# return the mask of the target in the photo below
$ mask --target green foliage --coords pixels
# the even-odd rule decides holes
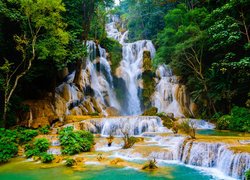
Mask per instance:
[[[172,119],[168,117],[165,113],[157,113],[156,116],[160,117],[162,119],[163,125],[169,129],[171,129],[173,127],[174,123]]]
[[[125,0],[127,1],[121,1],[120,6],[116,8],[116,13],[120,15],[123,21],[126,22],[129,32],[129,39],[132,41],[144,39],[155,39],[158,32],[164,28],[164,16],[166,12],[176,4],[176,2],[167,2],[169,3],[152,0],[142,1],[129,0]]]
[[[105,38],[101,40],[100,43],[101,46],[106,49],[109,54],[109,58],[111,62],[112,66],[111,67],[113,73],[114,73],[116,69],[119,65],[122,59],[122,48],[121,44],[117,41],[114,40],[110,38]]]
[[[250,132],[250,111],[249,109],[240,107],[234,106],[231,111],[231,117],[232,117],[229,125],[229,129],[236,131],[241,131]]]
[[[19,127],[17,130],[18,132],[18,138],[19,144],[24,144],[30,141],[35,137],[39,134],[38,133],[37,130],[26,129],[24,128]]]
[[[48,125],[40,128],[39,127],[39,132],[42,134],[48,134],[50,131],[50,126]]]
[[[193,139],[197,138],[195,137],[196,135],[196,128],[194,127],[194,123],[191,123],[193,122],[189,120],[186,120],[182,121],[179,125],[179,129],[181,130],[188,135]]]
[[[50,144],[48,140],[49,139],[43,138],[37,138],[39,139],[35,139],[35,141],[25,146],[25,154],[27,158],[29,158],[33,156],[35,156],[42,157],[44,154],[48,149]]]
[[[44,152],[48,150],[50,144],[48,139],[44,138],[37,138],[39,139],[35,139],[34,144],[34,148],[38,150],[40,152]]]
[[[122,139],[124,143],[122,148],[125,149],[129,149],[129,148],[133,147],[133,146],[137,141],[138,140],[134,137],[129,135],[128,130],[126,131],[122,131],[123,135]]]
[[[250,132],[250,111],[249,109],[236,106],[235,105],[232,109],[230,114],[229,115],[225,115],[219,118],[217,122],[217,126],[215,126],[219,129],[224,129],[222,130],[228,129],[234,131]]]
[[[41,157],[41,161],[44,163],[48,163],[52,162],[55,158],[53,154],[43,153],[42,153]]]
[[[229,129],[229,125],[231,120],[231,116],[229,115],[225,115],[221,117],[220,117],[217,122],[216,124],[216,128],[220,130],[228,130]]]
[[[247,170],[245,174],[246,180],[249,180],[250,178],[250,170]]]
[[[69,158],[65,160],[67,161],[65,162],[66,166],[71,167],[77,162],[73,159]]]
[[[9,130],[2,128],[0,128],[0,164],[3,163],[8,162],[8,160],[16,155],[18,151],[17,138],[17,133],[18,132]]]
[[[73,127],[66,127],[59,132],[59,137],[62,148],[62,152],[63,154],[72,155],[82,152],[85,152],[90,151],[91,147],[92,147],[94,142],[94,138],[92,134],[90,132],[84,131],[73,131]]]

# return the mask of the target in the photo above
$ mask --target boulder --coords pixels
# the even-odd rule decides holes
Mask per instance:
[[[112,107],[107,107],[106,110],[105,110],[108,116],[119,116],[120,114],[118,110],[116,108]]]

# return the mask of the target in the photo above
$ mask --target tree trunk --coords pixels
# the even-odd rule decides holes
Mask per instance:
[[[83,60],[84,62],[83,58],[77,60],[75,75],[74,78],[73,83],[75,83],[75,84],[79,89],[79,90],[83,91],[83,87],[82,89],[80,82],[81,80],[83,65],[84,67]]]
[[[5,101],[7,100],[5,100],[3,112],[3,117],[2,115],[3,123],[2,125],[5,129],[7,126],[7,113],[8,103]]]

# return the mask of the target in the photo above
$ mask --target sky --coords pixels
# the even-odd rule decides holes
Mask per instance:
[[[115,4],[118,5],[119,4],[119,0],[115,0]]]

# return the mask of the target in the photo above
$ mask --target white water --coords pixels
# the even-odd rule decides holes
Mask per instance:
[[[101,107],[101,103],[102,104],[108,107],[115,107],[118,111],[121,108],[119,103],[116,98],[115,91],[114,93],[113,78],[111,72],[111,68],[109,63],[107,59],[106,50],[98,46],[100,57],[96,57],[96,44],[92,41],[88,41],[87,43],[89,55],[86,61],[86,67],[82,71],[82,83],[85,90],[89,85],[94,92],[94,96],[97,103],[98,101]],[[57,93],[62,93],[65,85],[66,85],[70,95],[70,99],[67,104],[69,108],[69,106],[72,102],[81,101],[78,96],[79,90],[73,83],[75,72],[74,72],[68,76],[66,84],[65,82],[57,88]],[[106,114],[103,108],[102,112],[105,116]],[[79,111],[78,115],[81,115],[81,111]],[[98,71],[98,66],[100,67],[100,71]],[[66,114],[70,114],[69,110]]]
[[[123,136],[123,133],[127,133],[132,136],[136,136],[141,135],[144,133],[151,132],[171,132],[171,131],[164,127],[163,127],[161,119],[159,117],[147,116],[121,116],[123,117],[105,118],[95,119],[85,120],[81,122],[83,129],[96,133],[100,134],[105,137],[111,135],[119,137]]]
[[[108,37],[112,38],[120,42],[120,43],[123,47],[123,58],[117,71],[116,75],[120,78],[122,78],[125,82],[127,91],[126,96],[128,108],[126,115],[138,115],[142,113],[141,106],[140,107],[139,88],[139,84],[141,80],[141,76],[143,71],[143,52],[145,51],[149,51],[151,56],[151,58],[153,58],[155,54],[155,50],[154,46],[150,40],[143,40],[132,43],[125,43],[125,39],[126,40],[128,35],[128,31],[124,32],[123,34],[117,30],[116,26],[115,25],[115,21],[110,23],[106,25],[106,30],[108,34]]]
[[[158,108],[158,112],[173,113],[175,117],[184,117],[183,113],[181,112],[180,105],[177,100],[175,95],[177,87],[178,87],[178,82],[175,76],[173,75],[172,70],[165,65],[160,65],[157,70],[156,73],[158,81],[155,92],[152,99],[152,105]]]
[[[123,59],[120,64],[120,66],[118,69],[118,77],[121,77],[125,82],[127,90],[128,90],[127,95],[128,112],[126,113],[129,115],[137,115],[142,113],[141,110],[139,94],[139,82],[141,81],[141,77],[143,70],[143,52],[146,51],[150,51],[151,56],[154,57],[155,53],[155,49],[151,41],[147,40],[141,40],[143,41],[139,41],[132,43],[127,43],[123,44]]]

